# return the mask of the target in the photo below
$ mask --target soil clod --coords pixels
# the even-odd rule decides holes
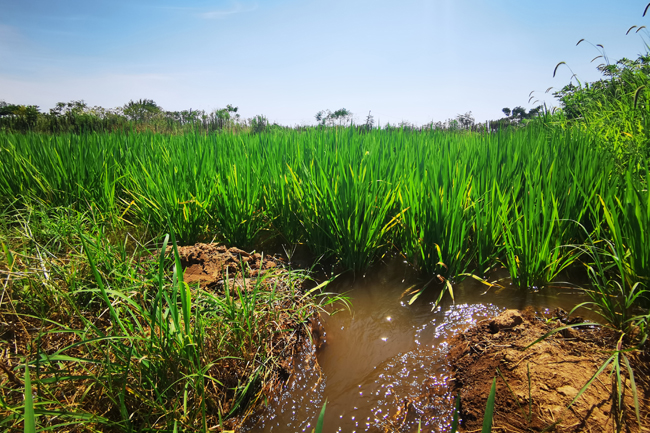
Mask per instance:
[[[450,361],[452,368],[452,395],[460,392],[462,427],[468,431],[481,431],[487,398],[493,378],[497,376],[497,396],[493,421],[493,431],[522,432],[526,431],[589,432],[615,432],[617,412],[612,395],[612,379],[610,366],[603,371],[569,408],[584,386],[612,354],[618,337],[613,331],[599,326],[574,328],[567,332],[557,332],[538,343],[528,347],[533,342],[555,328],[564,325],[560,320],[547,321],[530,310],[523,311],[507,310],[496,318],[478,324],[450,340]],[[650,387],[647,381],[647,351],[627,352],[633,368],[638,373],[636,377],[643,431],[649,427]],[[622,419],[626,431],[635,432],[639,430],[635,415],[630,383],[627,379],[624,395],[624,411]]]
[[[181,262],[184,269],[184,280],[189,284],[199,284],[202,289],[217,289],[221,287],[225,278],[231,278],[237,275],[245,275],[251,278],[257,277],[261,271],[270,270],[284,265],[282,259],[255,253],[250,253],[234,247],[228,248],[223,245],[199,243],[194,245],[179,247],[178,250]]]

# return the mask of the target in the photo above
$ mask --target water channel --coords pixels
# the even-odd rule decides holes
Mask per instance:
[[[323,404],[327,399],[324,432],[417,432],[419,421],[423,432],[444,432],[449,430],[454,399],[448,390],[450,369],[446,356],[448,339],[474,323],[494,316],[508,308],[523,309],[529,305],[538,311],[549,310],[559,307],[569,311],[574,305],[585,300],[584,296],[562,284],[535,293],[516,289],[505,278],[501,282],[504,288],[491,288],[470,278],[454,285],[455,302],[448,296],[432,311],[441,288],[440,284],[427,290],[410,306],[403,292],[419,282],[414,272],[398,258],[355,279],[351,276],[340,278],[329,287],[330,291],[349,294],[353,306],[350,312],[345,310],[323,319],[322,344],[316,354],[320,370],[309,356],[299,362],[294,375],[282,392],[269,402],[263,413],[249,419],[246,431],[251,433],[312,432]],[[406,410],[406,401],[411,401],[410,415],[398,426],[393,419],[398,410]]]

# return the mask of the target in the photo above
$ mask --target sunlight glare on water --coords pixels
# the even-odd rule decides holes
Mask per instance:
[[[393,431],[416,432],[421,419],[423,432],[448,432],[454,401],[448,389],[450,367],[447,361],[448,341],[454,335],[481,320],[492,317],[507,308],[523,309],[530,304],[537,309],[561,307],[567,309],[576,303],[575,292],[569,299],[549,290],[532,293],[508,287],[498,290],[492,289],[485,295],[485,285],[470,279],[454,286],[455,304],[447,295],[438,307],[433,308],[441,287],[429,289],[411,306],[402,295],[416,281],[414,272],[396,260],[369,273],[367,278],[340,280],[328,289],[349,294],[353,305],[352,312],[343,311],[323,319],[325,342],[317,354],[321,375],[313,365],[306,370],[299,366],[295,378],[277,398],[270,401],[267,410],[246,430],[252,432],[312,432],[325,397],[327,399],[324,432],[368,432]]]

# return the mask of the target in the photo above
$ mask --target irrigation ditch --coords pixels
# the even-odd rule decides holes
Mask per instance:
[[[454,285],[455,299],[437,297],[445,285],[439,284],[410,306],[406,294],[412,292],[414,286],[426,283],[398,256],[369,270],[362,278],[342,278],[330,285],[330,291],[347,293],[353,308],[325,318],[316,342],[316,364],[311,357],[298,362],[291,381],[245,422],[243,432],[312,431],[323,403],[327,400],[327,411],[324,419],[325,431],[354,432],[450,432],[457,394],[460,399],[461,431],[481,431],[492,379],[497,378],[497,399],[492,431],[616,431],[616,416],[624,416],[628,431],[640,431],[636,425],[633,399],[629,392],[625,396],[625,414],[617,414],[611,375],[602,371],[574,403],[575,398],[609,356],[610,349],[618,337],[616,333],[595,324],[598,315],[584,309],[588,318],[566,314],[578,302],[589,299],[572,285],[560,281],[540,292],[523,292],[517,289],[503,270],[491,275],[502,284],[489,288],[475,280],[469,279]],[[647,379],[647,352],[640,352],[629,360],[635,370],[644,430],[647,426],[650,385]],[[528,347],[549,332],[552,336]],[[588,325],[565,328],[588,321]]]

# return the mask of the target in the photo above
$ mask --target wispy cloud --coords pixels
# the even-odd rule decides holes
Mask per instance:
[[[243,6],[241,3],[237,2],[229,9],[219,9],[206,11],[199,13],[199,16],[204,19],[218,19],[226,17],[232,15],[240,13],[251,12],[257,9],[259,7],[256,3],[249,6]]]

